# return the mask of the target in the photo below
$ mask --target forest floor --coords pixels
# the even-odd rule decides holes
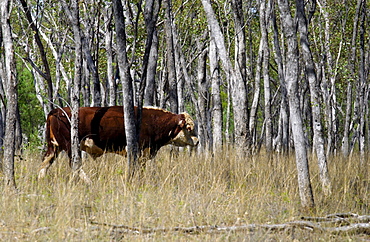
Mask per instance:
[[[117,155],[107,154],[95,160],[88,158],[84,160],[83,168],[92,180],[92,185],[87,185],[73,176],[70,169],[65,155],[61,155],[51,167],[45,179],[37,180],[37,172],[43,155],[39,152],[25,150],[21,156],[16,159],[15,169],[18,192],[5,191],[1,183],[2,195],[0,199],[0,241],[6,241],[145,241],[324,241],[370,241],[370,182],[368,174],[369,160],[362,167],[356,154],[350,157],[332,156],[328,162],[332,186],[331,195],[325,196],[322,191],[316,159],[310,157],[310,172],[315,203],[315,210],[304,211],[301,207],[297,182],[297,175],[294,156],[262,153],[254,155],[241,154],[232,149],[226,149],[214,154],[209,154],[185,151],[175,152],[168,148],[163,148],[154,160],[148,161],[146,169],[129,183],[126,180],[126,159]]]

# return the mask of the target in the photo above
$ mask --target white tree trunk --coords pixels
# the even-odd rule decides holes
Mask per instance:
[[[220,86],[219,67],[218,62],[219,60],[216,46],[213,39],[211,38],[209,48],[209,55],[211,83],[211,94],[213,106],[212,113],[213,147],[213,151],[217,151],[221,148],[223,143],[222,136],[222,129],[223,125],[222,120],[222,110],[221,95]]]
[[[14,170],[15,139],[17,112],[17,101],[18,97],[17,92],[17,84],[16,69],[12,36],[11,28],[9,20],[10,12],[10,1],[3,0],[0,4],[1,25],[3,48],[3,55],[1,56],[3,64],[2,77],[6,77],[2,81],[4,82],[6,90],[6,97],[7,101],[6,108],[5,132],[4,149],[3,166],[4,178],[4,184],[6,188],[16,189]]]
[[[70,9],[65,0],[62,1],[64,10],[72,26],[75,44],[75,63],[74,80],[72,84],[71,101],[71,152],[71,167],[74,172],[79,175],[82,180],[89,184],[91,182],[82,169],[82,163],[81,159],[80,146],[78,134],[78,124],[79,120],[78,115],[79,111],[80,93],[82,74],[82,42],[80,26],[79,17],[79,7],[77,1],[73,1]]]
[[[316,73],[312,55],[309,43],[308,35],[308,31],[307,20],[305,15],[304,2],[301,0],[297,0],[297,13],[299,26],[301,47],[305,64],[305,73],[309,83],[311,101],[313,130],[313,145],[317,156],[319,168],[320,178],[323,190],[325,195],[327,196],[331,194],[331,184],[328,170],[324,144],[324,139],[322,131],[323,130],[321,122],[321,107],[319,99],[318,89],[318,85]]]
[[[263,0],[260,3],[260,16],[261,38],[261,42],[263,46],[263,67],[264,95],[264,102],[265,124],[265,141],[266,151],[269,152],[272,150],[272,130],[271,109],[271,95],[270,86],[269,65],[269,61],[270,55],[268,43],[268,37],[267,24],[269,19],[270,13],[270,1],[267,2]]]
[[[108,89],[109,97],[107,98],[109,107],[110,106],[112,106],[116,105],[116,96],[117,88],[116,81],[113,68],[113,47],[112,49],[113,41],[113,35],[112,24],[111,19],[112,9],[110,5],[109,5],[105,7],[104,15],[105,27],[106,34],[105,37],[105,43],[107,62],[107,77]]]
[[[234,115],[235,137],[235,141],[237,145],[241,148],[245,148],[248,144],[249,134],[247,119],[247,101],[246,86],[241,74],[240,70],[237,68],[234,69],[229,58],[224,41],[224,37],[217,19],[211,5],[210,0],[202,0],[203,7],[206,13],[208,23],[211,33],[211,38],[213,38],[216,44],[221,62],[224,70],[227,76],[231,90],[232,100]]]
[[[113,3],[116,30],[117,46],[118,64],[120,72],[120,78],[122,83],[123,93],[124,122],[125,126],[125,131],[127,143],[127,160],[128,166],[126,179],[131,180],[134,174],[138,168],[137,160],[138,152],[138,139],[136,125],[136,120],[134,110],[134,97],[132,81],[129,75],[129,69],[126,48],[125,18],[123,16],[123,9],[122,5],[121,0],[114,0]]]
[[[291,11],[287,0],[279,0],[278,2],[284,34],[287,40],[287,47],[286,66],[290,68],[286,68],[285,79],[287,84],[287,88],[289,103],[290,116],[292,132],[294,142],[296,159],[296,163],[298,175],[298,182],[299,190],[302,206],[303,208],[310,209],[314,207],[314,201],[310,178],[307,153],[303,127],[300,105],[299,106],[298,87],[298,48],[296,24],[291,15]]]

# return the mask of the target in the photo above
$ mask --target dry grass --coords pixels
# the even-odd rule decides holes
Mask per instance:
[[[316,161],[310,161],[312,182],[317,209],[316,214],[306,214],[300,210],[294,157],[275,155],[268,157],[263,152],[258,155],[241,155],[232,149],[212,155],[183,152],[175,156],[167,149],[163,149],[153,162],[149,162],[141,177],[129,184],[125,182],[125,159],[115,155],[106,155],[94,161],[89,158],[84,164],[84,169],[93,181],[92,186],[87,186],[72,177],[65,157],[61,157],[50,169],[48,176],[43,180],[37,181],[37,171],[41,155],[26,151],[21,160],[16,161],[16,180],[19,190],[18,195],[3,191],[3,183],[0,188],[3,192],[0,201],[0,240],[53,241],[113,241],[118,240],[189,241],[290,241],[296,239],[300,241],[322,240],[327,241],[343,241],[367,239],[363,235],[359,236],[319,234],[301,230],[271,233],[265,231],[186,234],[178,232],[162,233],[155,233],[144,235],[115,233],[109,226],[93,225],[89,221],[145,228],[158,228],[189,227],[199,225],[211,225],[226,226],[246,224],[275,224],[298,220],[302,215],[321,216],[333,213],[350,212],[360,214],[369,214],[370,190],[367,165],[360,167],[356,158],[333,157],[329,162],[330,175],[333,183],[333,191],[331,197],[324,197],[319,182]]]

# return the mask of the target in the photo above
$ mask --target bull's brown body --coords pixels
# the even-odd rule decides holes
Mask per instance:
[[[81,107],[79,110],[79,139],[81,143],[81,149],[91,154],[93,157],[97,157],[106,152],[122,153],[125,149],[127,143],[125,134],[123,106],[114,106],[112,107]],[[176,114],[157,108],[146,108],[144,107],[142,111],[142,118],[139,142],[139,147],[141,151],[145,150],[149,151],[150,158],[154,157],[158,150],[163,146],[167,144],[173,144],[179,146],[184,146],[189,145],[193,146],[197,145],[198,140],[194,135],[194,123],[188,114],[184,113],[180,114]],[[45,176],[48,168],[61,151],[66,151],[69,157],[71,157],[71,128],[70,124],[71,112],[70,108],[57,109],[51,111],[48,116],[47,121],[46,133],[47,149],[42,166],[39,173],[39,177]],[[135,107],[135,113],[138,108]]]

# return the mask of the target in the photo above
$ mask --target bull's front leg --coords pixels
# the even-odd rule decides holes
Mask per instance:
[[[89,138],[85,138],[87,139],[81,141],[80,145],[80,149],[83,151],[84,151],[90,155],[95,159],[98,157],[99,157],[104,154],[104,150],[99,147],[94,143],[93,139]]]

